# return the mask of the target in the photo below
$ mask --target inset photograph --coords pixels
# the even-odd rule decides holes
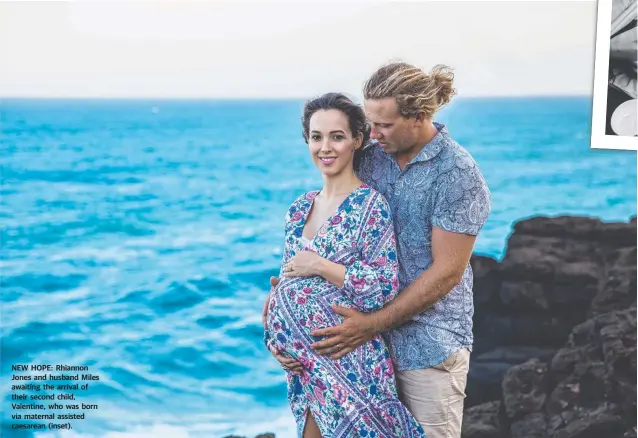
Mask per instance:
[[[594,100],[592,127],[592,147],[611,148],[636,149],[638,132],[638,94],[637,65],[638,51],[637,32],[638,4],[637,0],[612,0],[599,2]],[[616,139],[612,137],[623,137],[623,139]],[[604,104],[604,111],[600,106]]]
[[[634,136],[638,135],[638,94],[636,64],[638,52],[636,18],[638,5],[637,0],[612,0],[612,19],[609,64],[609,88],[607,100],[607,114],[606,135],[613,135]]]

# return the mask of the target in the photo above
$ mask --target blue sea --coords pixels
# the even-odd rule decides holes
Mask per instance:
[[[277,273],[282,250],[284,213],[301,192],[322,187],[320,175],[313,165],[300,132],[301,100],[184,100],[2,100],[0,106],[2,257],[2,347],[3,437],[28,437],[5,428],[11,421],[11,364],[87,365],[99,378],[77,399],[100,406],[73,423],[72,432],[34,434],[38,437],[220,437],[233,433],[249,436],[269,431],[283,438],[293,436],[293,421],[286,402],[283,372],[262,345],[261,306],[268,290],[268,277]],[[438,120],[448,125],[451,135],[475,157],[493,193],[493,211],[476,244],[476,252],[502,258],[514,221],[536,215],[588,215],[608,221],[626,221],[636,213],[636,152],[589,149],[591,106],[589,97],[549,98],[458,99],[442,111]]]

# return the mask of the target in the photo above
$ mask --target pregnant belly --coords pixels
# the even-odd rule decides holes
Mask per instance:
[[[269,335],[277,349],[296,357],[299,351],[307,349],[311,343],[321,339],[309,335],[315,329],[324,328],[339,324],[343,319],[333,311],[330,306],[336,304],[346,307],[352,307],[337,287],[318,277],[304,278],[285,278],[275,290],[270,299],[267,322]]]

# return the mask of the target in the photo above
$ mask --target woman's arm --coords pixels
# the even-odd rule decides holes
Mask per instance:
[[[328,268],[326,275],[335,276],[342,273],[343,284],[342,288],[361,311],[368,312],[380,309],[398,294],[398,264],[395,237],[390,208],[386,200],[381,194],[374,192],[375,198],[371,204],[371,210],[369,215],[364,215],[366,222],[361,224],[359,247],[361,256],[351,263],[339,269],[326,264]]]
[[[317,261],[317,274],[338,287],[341,288],[343,287],[345,278],[346,270],[345,266],[331,261],[322,257]]]

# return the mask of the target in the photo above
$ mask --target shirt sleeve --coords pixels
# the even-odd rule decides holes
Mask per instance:
[[[470,166],[467,159],[458,161],[463,165],[458,165],[443,175],[439,175],[439,183],[436,188],[437,193],[431,224],[446,231],[471,235],[478,235],[488,217],[491,210],[491,195],[488,187],[479,169],[473,161]]]
[[[343,289],[360,311],[368,312],[380,309],[386,303],[396,297],[398,290],[398,264],[395,238],[390,208],[386,200],[380,194],[376,193],[369,215],[364,215],[365,223],[361,224],[361,231],[359,243],[360,257],[346,266],[345,276]]]

